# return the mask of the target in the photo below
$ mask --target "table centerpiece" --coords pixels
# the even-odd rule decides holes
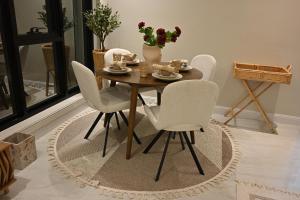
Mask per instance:
[[[143,56],[147,65],[148,68],[146,69],[147,73],[152,73],[153,71],[152,65],[154,64],[158,64],[161,62],[162,52],[161,54],[161,49],[165,47],[166,43],[170,43],[171,42],[175,43],[180,36],[182,32],[180,28],[176,26],[174,31],[167,31],[163,28],[159,28],[155,31],[154,27],[148,26],[146,28],[146,26],[145,22],[141,22],[138,24],[139,32],[144,34],[143,35],[144,42],[143,47]]]

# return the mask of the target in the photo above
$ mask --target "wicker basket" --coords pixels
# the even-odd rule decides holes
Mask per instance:
[[[270,66],[254,64],[236,63],[234,65],[234,77],[240,79],[248,80],[261,81],[278,83],[289,84],[291,83],[292,74],[291,71],[291,65],[287,66],[288,67]]]

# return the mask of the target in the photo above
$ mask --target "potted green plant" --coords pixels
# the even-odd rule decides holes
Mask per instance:
[[[54,70],[55,68],[53,54],[53,49],[52,44],[42,44],[41,47],[43,52],[44,58],[46,65],[47,69],[46,80],[46,96],[48,96],[49,90],[49,82],[50,74],[54,77]],[[66,15],[66,8],[63,8],[63,31],[65,32],[69,30],[73,27],[73,22],[68,19]],[[46,28],[48,27],[48,23],[47,16],[46,7],[47,6],[43,5],[42,9],[43,10],[38,12],[38,16],[40,17],[36,18],[41,21],[45,27]],[[69,62],[70,47],[66,45],[65,46],[65,52],[67,67]]]
[[[100,49],[95,49],[93,50],[93,54],[94,66],[96,70],[104,67],[104,55],[107,50],[105,47],[105,41],[108,35],[118,28],[121,25],[120,18],[118,11],[114,12],[113,11],[111,7],[107,4],[104,4],[100,2],[98,2],[95,8],[92,10],[84,12],[84,16],[86,20],[86,26],[98,37],[100,44]],[[102,86],[102,81],[101,77],[97,77],[98,86],[101,88]]]
[[[162,28],[158,28],[156,31],[153,27],[149,26],[146,27],[146,26],[145,22],[140,22],[138,25],[139,32],[144,34],[143,35],[144,44],[143,47],[143,54],[145,61],[148,65],[149,69],[148,68],[149,74],[152,70],[152,64],[156,63],[160,63],[161,61],[162,54],[161,53],[161,49],[165,47],[166,43],[170,43],[171,42],[175,43],[180,36],[182,32],[180,28],[176,26],[174,31],[167,31]]]

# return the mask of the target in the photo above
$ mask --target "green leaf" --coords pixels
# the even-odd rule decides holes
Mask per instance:
[[[103,45],[106,38],[106,37],[116,29],[120,27],[121,23],[119,14],[120,13],[116,12],[113,13],[112,8],[107,5],[109,4],[103,4],[100,2],[98,2],[95,9],[85,12],[84,11],[84,16],[86,19],[86,24],[89,29],[96,35],[97,35],[102,45],[102,50],[106,49]]]

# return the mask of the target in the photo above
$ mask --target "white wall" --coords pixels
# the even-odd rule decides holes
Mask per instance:
[[[218,64],[218,68],[215,80],[221,88],[221,93],[218,104],[222,106],[229,106],[237,100],[245,91],[241,83],[233,78],[232,73],[232,65],[234,61],[276,65],[285,65],[292,64],[294,76],[291,86],[283,85],[276,85],[261,98],[262,103],[268,112],[273,112],[290,115],[300,116],[300,66],[300,14],[299,10],[300,4],[300,0],[189,0],[185,1],[181,0],[108,0],[108,2],[114,9],[120,12],[122,22],[122,26],[112,34],[108,41],[109,47],[120,47],[128,49],[141,55],[142,42],[142,35],[138,33],[137,26],[138,22],[142,20],[149,25],[170,29],[177,25],[182,28],[183,33],[176,44],[168,44],[163,51],[163,59],[168,60],[175,58],[186,58],[190,60],[194,56],[198,54],[208,53],[216,57]]]

